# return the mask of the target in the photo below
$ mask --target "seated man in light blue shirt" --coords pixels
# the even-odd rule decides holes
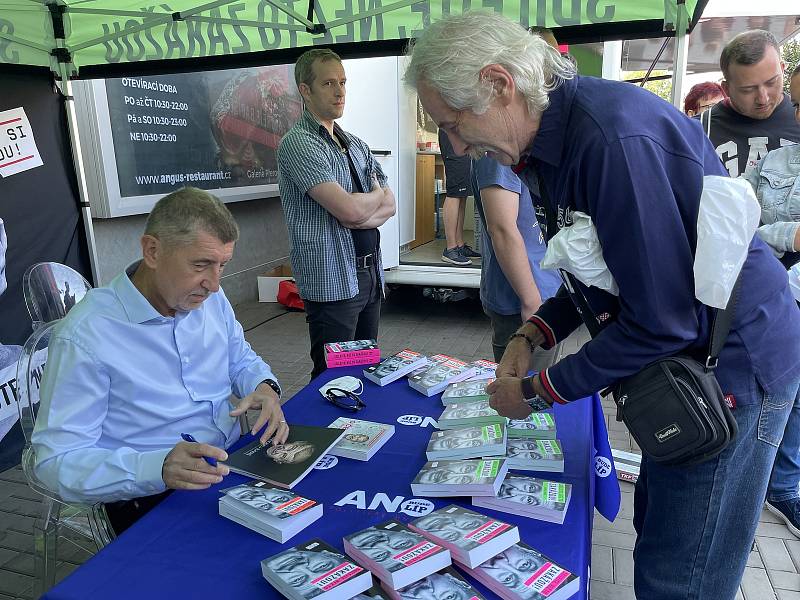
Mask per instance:
[[[149,215],[141,242],[143,257],[105,287],[91,290],[54,329],[41,390],[41,404],[32,442],[36,454],[35,471],[43,483],[67,501],[102,502],[134,514],[133,521],[153,505],[152,497],[169,489],[199,490],[220,482],[230,469],[224,465],[211,466],[202,457],[226,461],[226,451],[239,437],[238,417],[249,409],[260,407],[262,412],[251,430],[255,433],[267,424],[260,441],[284,442],[289,432],[279,402],[280,389],[269,366],[252,351],[218,282],[224,267],[232,256],[239,229],[225,205],[209,193],[195,188],[183,188],[161,199]],[[181,433],[191,434],[199,443],[181,442]],[[118,532],[132,522],[118,527],[110,510],[111,523]]]

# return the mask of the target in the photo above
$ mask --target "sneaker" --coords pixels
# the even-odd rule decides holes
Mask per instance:
[[[456,247],[458,248],[445,249],[442,254],[441,260],[455,265],[464,266],[472,264],[472,261],[463,254],[461,247]]]
[[[800,498],[794,498],[783,501],[766,501],[765,505],[768,510],[775,515],[783,520],[787,527],[795,536],[800,537]]]
[[[460,246],[460,248],[465,257],[481,257],[480,253],[476,251],[467,244]]]

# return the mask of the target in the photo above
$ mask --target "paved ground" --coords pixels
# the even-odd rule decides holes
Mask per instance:
[[[410,289],[392,294],[384,310],[379,341],[383,352],[393,352],[408,346],[427,353],[445,352],[465,359],[491,358],[491,344],[489,324],[475,301],[439,305],[421,296],[418,290]],[[0,600],[32,598],[34,580],[32,527],[39,503],[36,495],[26,485],[18,467],[0,473]],[[283,313],[277,306],[253,303],[237,307],[237,313],[251,345],[274,367],[288,398],[307,383],[312,364],[308,356],[308,336],[303,313]],[[765,511],[758,529],[756,542],[738,598],[742,600],[800,600],[800,542],[775,518]],[[632,526],[632,506],[633,486],[622,483],[622,512],[612,525],[596,514],[593,535],[591,600],[625,600],[634,598],[632,590],[632,550],[635,537]],[[62,544],[59,553],[59,577],[65,576],[83,562],[90,554],[69,544]],[[630,451],[632,442],[623,425],[612,418],[607,418],[612,447]],[[571,345],[572,352],[579,346],[577,341]],[[606,414],[614,414],[606,404]]]

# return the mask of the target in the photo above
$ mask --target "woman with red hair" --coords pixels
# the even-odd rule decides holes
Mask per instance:
[[[700,114],[718,102],[726,98],[725,92],[719,84],[712,82],[703,82],[693,86],[685,97],[684,104],[684,113],[691,117]]]

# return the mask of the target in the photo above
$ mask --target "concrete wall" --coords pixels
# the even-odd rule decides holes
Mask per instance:
[[[226,267],[222,285],[231,303],[235,305],[242,302],[257,300],[257,275],[288,261],[288,235],[279,198],[227,203],[240,228],[240,238],[236,246],[233,258]],[[146,214],[136,216],[93,220],[99,267],[100,284],[105,285],[129,264],[141,257],[139,240],[144,228]]]

